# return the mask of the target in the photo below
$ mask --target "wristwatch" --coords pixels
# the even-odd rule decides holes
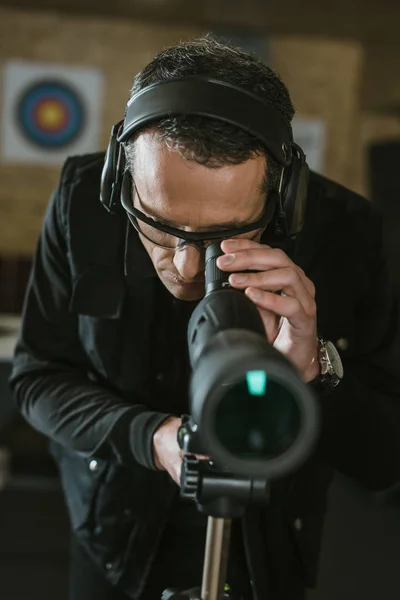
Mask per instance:
[[[343,378],[344,372],[342,361],[339,353],[334,344],[331,342],[322,338],[318,338],[318,359],[320,367],[320,374],[310,383],[320,386],[327,390],[333,390],[340,382]]]

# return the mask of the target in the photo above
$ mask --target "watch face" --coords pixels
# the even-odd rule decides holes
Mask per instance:
[[[343,378],[344,371],[342,361],[338,351],[332,342],[328,341],[326,343],[326,349],[331,365],[334,376],[335,374],[339,379]]]

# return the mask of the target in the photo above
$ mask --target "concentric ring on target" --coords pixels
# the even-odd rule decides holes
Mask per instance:
[[[59,81],[53,80],[43,80],[26,88],[21,95],[16,107],[16,120],[18,128],[24,137],[35,145],[43,149],[60,149],[75,141],[83,132],[86,119],[84,103],[77,91],[64,82]]]

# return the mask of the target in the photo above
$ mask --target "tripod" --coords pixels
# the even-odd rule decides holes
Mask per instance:
[[[247,506],[254,503],[266,503],[268,499],[268,485],[266,480],[234,475],[217,467],[211,460],[197,458],[192,454],[187,454],[183,460],[181,480],[181,496],[195,501],[199,511],[208,516],[202,583],[201,588],[193,588],[184,591],[168,588],[162,593],[162,600],[233,600],[229,589],[225,582],[228,560],[231,525],[233,519],[242,516]],[[197,443],[196,432],[191,429],[190,419],[186,417],[183,421],[178,437],[180,447],[186,451],[189,447],[192,453]],[[196,453],[201,454],[197,448]]]

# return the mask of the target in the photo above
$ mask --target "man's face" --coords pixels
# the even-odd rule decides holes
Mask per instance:
[[[165,142],[159,140],[153,132],[145,132],[138,137],[135,144],[135,157],[133,163],[133,177],[138,194],[134,191],[134,206],[155,219],[183,230],[197,232],[223,229],[228,224],[232,227],[245,225],[256,221],[262,215],[265,205],[265,192],[263,192],[263,183],[265,179],[265,157],[258,156],[238,165],[230,165],[214,168],[204,166],[194,161],[187,160],[175,151],[169,150]],[[205,269],[204,253],[189,245],[177,250],[172,250],[159,247],[141,235],[141,240],[149,255],[159,277],[167,289],[177,298],[190,301],[198,300],[204,296]],[[242,237],[254,237],[253,232]]]

